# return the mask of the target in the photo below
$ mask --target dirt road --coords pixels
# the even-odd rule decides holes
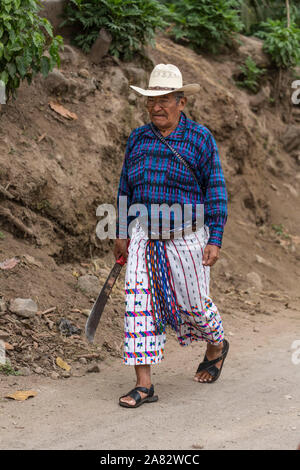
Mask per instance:
[[[114,360],[101,366],[101,372],[57,381],[36,376],[1,378],[1,398],[9,391],[25,388],[37,390],[37,396],[24,402],[17,402],[2,398],[0,402],[0,449],[168,449],[192,449],[196,448],[213,449],[295,449],[300,441],[300,402],[299,389],[300,367],[292,362],[292,354],[296,355],[292,342],[300,338],[300,318],[295,310],[284,309],[274,318],[263,314],[253,322],[250,318],[233,318],[227,315],[224,321],[229,336],[230,350],[220,379],[214,384],[200,384],[193,382],[192,378],[198,362],[204,351],[204,345],[195,344],[186,348],[180,348],[172,337],[167,340],[165,361],[153,371],[152,379],[160,401],[154,404],[146,404],[135,410],[120,408],[117,403],[119,397],[133,386],[133,370],[121,364],[121,360]]]

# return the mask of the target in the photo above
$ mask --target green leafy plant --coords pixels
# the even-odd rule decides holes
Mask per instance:
[[[0,5],[0,79],[5,83],[7,99],[11,96],[15,97],[17,88],[20,86],[21,81],[25,79],[30,84],[34,75],[40,72],[45,76],[52,70],[55,65],[60,66],[59,49],[63,44],[63,40],[61,36],[53,36],[52,26],[46,18],[42,18],[37,14],[41,8],[41,3],[37,0],[1,0]]]
[[[266,53],[270,55],[272,62],[279,68],[288,69],[300,64],[300,49],[299,45],[300,41],[300,29],[292,21],[290,26],[286,26],[286,20],[272,20],[270,19],[260,25],[265,29],[256,33],[256,36],[264,40],[264,44],[263,48]]]
[[[110,49],[111,54],[126,59],[131,59],[136,52],[140,51],[142,46],[148,43],[154,44],[154,38],[156,29],[160,29],[166,27],[167,23],[163,18],[167,10],[166,7],[155,0],[71,0],[66,6],[64,13],[66,19],[61,25],[73,25],[79,30],[79,34],[76,34],[73,39],[73,43],[82,48],[84,52],[88,52],[97,38],[101,28],[105,28],[112,35],[112,41]]]
[[[8,376],[9,375],[16,375],[14,376],[20,375],[20,372],[13,369],[13,368],[9,362],[4,363],[6,364],[0,364],[0,373],[1,373]]]
[[[245,62],[245,64],[240,67],[241,73],[243,80],[237,80],[236,83],[238,86],[246,88],[250,90],[255,93],[257,93],[259,86],[259,82],[261,77],[266,71],[266,69],[259,68],[251,56],[248,56]]]
[[[300,18],[300,5],[292,4],[288,6],[288,13],[287,10],[287,2],[283,0],[241,0],[240,14],[244,27],[243,34],[252,35],[262,29],[261,24],[269,19],[274,20],[284,20],[288,14],[295,22],[299,22]]]
[[[0,231],[0,240],[6,239],[5,238],[5,234],[4,236],[3,232]]]
[[[242,29],[242,24],[239,18],[239,11],[238,9],[240,4],[238,0],[205,0],[199,1],[187,0],[183,0],[172,3],[169,7],[172,14],[174,23],[170,32],[175,40],[183,40],[189,44],[194,50],[207,50],[213,53],[217,53],[222,45],[231,45],[235,34]]]
[[[285,239],[289,239],[290,237],[290,235],[284,231],[284,228],[282,224],[276,225],[277,224],[272,224],[272,230],[274,230],[277,236],[281,237]]]

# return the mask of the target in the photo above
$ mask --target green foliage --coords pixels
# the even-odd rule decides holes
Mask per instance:
[[[246,60],[244,65],[240,67],[242,74],[243,79],[239,81],[235,81],[237,85],[248,89],[257,94],[259,87],[259,82],[261,77],[266,71],[265,69],[259,68],[253,59],[249,55]]]
[[[277,236],[286,239],[290,239],[290,235],[286,232],[284,230],[283,224],[275,225],[277,224],[272,224],[272,230],[274,230]]]
[[[155,30],[163,28],[168,25],[163,18],[167,11],[165,7],[156,0],[71,0],[66,6],[64,14],[66,19],[61,25],[73,25],[78,27],[80,32],[74,37],[73,42],[78,46],[82,48],[84,52],[88,52],[97,38],[101,28],[105,28],[112,36],[112,43],[110,49],[110,53],[116,56],[120,56],[126,60],[132,58],[134,54],[139,51],[144,44],[148,43],[153,44],[154,40]]]
[[[268,20],[267,22],[263,22],[261,25],[264,30],[256,33],[256,36],[264,40],[264,51],[269,54],[274,64],[279,68],[290,68],[294,67],[300,63],[300,49],[299,45],[300,41],[300,29],[292,22],[289,28],[286,25],[286,21],[282,20]]]
[[[5,238],[5,234],[4,236],[3,232],[0,231],[0,240],[4,240]]]
[[[16,90],[20,85],[21,81],[25,79],[30,84],[34,75],[40,72],[45,76],[52,70],[55,65],[60,65],[59,50],[63,43],[61,36],[54,37],[52,27],[48,20],[39,16],[38,12],[41,8],[39,0],[1,0],[0,5],[0,79],[6,84],[6,94],[8,98],[15,95]],[[49,56],[43,54],[48,50]]]
[[[46,199],[41,201],[40,201],[36,203],[36,209],[39,211],[44,211],[49,208],[51,208],[51,206],[50,202]]]
[[[0,373],[1,373],[8,376],[8,375],[12,375],[16,376],[21,374],[20,373],[19,371],[15,371],[12,367],[9,362],[4,363],[6,364],[0,364]]]
[[[251,35],[261,30],[261,23],[265,22],[269,19],[276,20],[287,20],[286,2],[283,0],[265,0],[261,1],[257,0],[241,0],[241,19],[244,25],[244,34]],[[298,16],[300,20],[300,9],[296,5],[292,4],[290,8],[291,14],[291,18],[295,20]]]
[[[239,0],[203,0],[201,1],[187,0],[172,2],[169,7],[174,24],[171,30],[171,35],[177,40],[182,40],[187,41],[190,46],[196,50],[206,50],[216,54],[222,45],[231,45],[234,34],[242,29],[242,24],[239,18]]]

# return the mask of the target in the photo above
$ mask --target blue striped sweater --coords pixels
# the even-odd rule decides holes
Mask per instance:
[[[128,207],[137,203],[145,205],[151,215],[151,204],[165,204],[171,205],[177,203],[182,204],[192,204],[193,208],[198,204],[204,204],[204,223],[210,228],[210,235],[208,243],[221,247],[224,228],[227,218],[227,192],[219,155],[215,140],[208,128],[191,120],[182,112],[177,128],[165,138],[190,164],[194,170],[202,187],[197,184],[189,170],[176,157],[167,146],[160,141],[153,133],[149,124],[135,129],[128,139],[118,191],[118,201],[120,196],[127,196]],[[196,214],[193,210],[193,219]]]

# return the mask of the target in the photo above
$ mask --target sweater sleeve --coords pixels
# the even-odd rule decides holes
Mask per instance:
[[[227,206],[228,198],[225,181],[218,150],[215,140],[211,133],[209,132],[205,145],[205,150],[207,153],[207,160],[209,161],[207,178],[206,181],[206,189],[204,207],[204,223],[209,226],[210,234],[208,244],[215,245],[221,247],[224,228],[227,220]]]
[[[130,207],[132,199],[132,189],[129,183],[128,178],[128,160],[132,146],[132,133],[127,142],[124,160],[120,178],[118,191],[117,198],[117,203],[118,215],[116,223],[116,230],[117,238],[127,238],[129,224],[132,218],[127,217],[129,207]],[[120,196],[127,196],[127,203],[125,206],[121,203],[123,209],[127,210],[126,214],[120,210]]]

